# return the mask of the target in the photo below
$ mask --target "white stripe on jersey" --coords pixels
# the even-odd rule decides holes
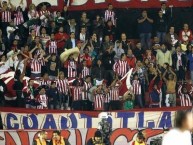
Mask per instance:
[[[68,77],[71,78],[75,78],[77,75],[77,66],[75,61],[69,61],[68,64]]]
[[[82,87],[84,87],[84,91],[82,92],[82,100],[88,100],[88,92],[84,92],[85,91],[89,91],[92,86],[92,84],[90,83],[84,82],[84,86]]]
[[[103,110],[104,106],[104,94],[96,94],[94,97],[94,109],[97,110]]]
[[[57,80],[56,81],[56,85],[60,93],[62,93],[66,95],[68,94],[68,87],[69,83],[67,79],[62,79],[64,80],[59,79]]]
[[[1,16],[1,21],[4,22],[11,22],[11,12],[9,11],[3,11],[1,14],[2,18]]]
[[[139,81],[140,80],[133,80],[132,84],[133,90],[134,95],[141,95],[141,85]]]
[[[72,87],[72,93],[73,101],[77,101],[81,100],[82,96],[82,87]]]
[[[129,68],[128,63],[129,62],[120,60],[116,62],[113,66],[114,73],[115,71],[119,76],[124,77],[126,73],[127,73]]]
[[[41,59],[31,59],[31,72],[33,73],[37,73],[35,74],[41,73],[41,69],[43,60]]]
[[[110,90],[110,97],[112,101],[118,101],[119,99],[119,87],[112,87]]]
[[[90,71],[88,67],[83,67],[82,72],[82,78],[84,78],[89,75],[90,75]]]
[[[17,26],[23,23],[24,22],[23,13],[22,12],[18,12],[14,14],[14,22],[15,26]]]
[[[50,54],[54,53],[55,55],[57,52],[57,43],[58,42],[49,40],[47,43],[48,53]]]

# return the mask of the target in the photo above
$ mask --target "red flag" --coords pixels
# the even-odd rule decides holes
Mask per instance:
[[[130,78],[133,70],[133,68],[131,68],[128,72],[121,80],[121,85],[119,89],[119,96],[123,96],[128,90],[131,86]]]

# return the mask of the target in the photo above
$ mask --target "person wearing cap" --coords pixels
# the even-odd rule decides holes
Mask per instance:
[[[141,131],[139,131],[138,135],[137,133],[137,137],[136,140],[131,144],[134,145],[146,145],[145,141],[145,137]]]
[[[95,133],[94,137],[90,138],[87,143],[86,145],[105,145],[103,141],[102,135],[100,131],[98,129]]]
[[[175,128],[170,130],[167,134],[165,134],[163,138],[162,145],[173,145],[171,144],[180,145],[192,145],[192,139],[191,132],[193,129],[193,109],[188,109],[190,110],[181,110],[177,111],[176,117],[175,120]]]
[[[37,138],[33,141],[33,145],[48,145],[48,142],[46,141],[47,139],[47,132],[43,130],[38,133],[38,138]]]
[[[54,132],[53,130],[53,135],[51,140],[49,144],[50,145],[71,145],[67,139],[66,139],[62,136],[60,131],[56,130]]]

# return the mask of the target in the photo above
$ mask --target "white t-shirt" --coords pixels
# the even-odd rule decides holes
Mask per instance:
[[[190,131],[185,131],[183,132],[177,129],[173,129],[171,130],[164,136],[163,140],[162,145],[192,145],[191,136],[191,135]]]

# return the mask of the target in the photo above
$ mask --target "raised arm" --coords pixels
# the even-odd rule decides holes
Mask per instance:
[[[155,22],[152,20],[154,19],[151,19],[147,17],[147,20],[151,23]]]
[[[137,23],[142,23],[147,19],[145,18],[141,19],[136,20],[139,22]]]
[[[182,94],[181,89],[182,91],[182,86],[181,84],[178,88],[178,94],[181,95]]]
[[[174,80],[177,81],[177,77],[175,73],[172,69],[171,67],[169,68],[170,72],[174,75]]]
[[[167,80],[165,76],[166,76],[167,71],[166,69],[162,77],[162,78],[166,83],[167,81]]]
[[[11,9],[11,11],[15,11],[16,8],[15,7],[11,2],[12,1],[8,0],[8,5],[10,5]]]

